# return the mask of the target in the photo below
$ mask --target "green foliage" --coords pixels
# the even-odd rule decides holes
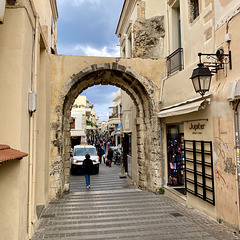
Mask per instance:
[[[86,125],[94,127],[92,126],[94,126],[96,125],[92,122],[88,120],[86,120]]]
[[[159,194],[164,194],[165,193],[165,189],[164,188],[160,188],[159,190]]]

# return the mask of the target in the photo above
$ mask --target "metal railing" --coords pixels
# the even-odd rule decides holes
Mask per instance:
[[[114,114],[109,115],[109,119],[115,118],[119,118],[120,116],[119,115],[114,113]]]
[[[177,71],[182,71],[184,69],[183,56],[183,48],[179,48],[176,50],[167,57],[167,76],[168,76],[173,73]]]

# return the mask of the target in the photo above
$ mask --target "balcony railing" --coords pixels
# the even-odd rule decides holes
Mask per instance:
[[[183,56],[183,49],[181,48],[179,48],[167,57],[167,76],[168,76],[173,73],[177,71],[182,71],[184,69]]]
[[[120,116],[118,114],[114,113],[110,115],[109,114],[109,119],[115,118],[119,118]]]

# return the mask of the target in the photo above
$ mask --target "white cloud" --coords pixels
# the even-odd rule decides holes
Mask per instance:
[[[93,47],[87,46],[85,47],[80,45],[76,45],[78,46],[75,46],[74,51],[80,51],[84,52],[86,56],[91,56],[108,57],[115,57],[119,55],[119,50],[117,46],[114,48],[110,48],[105,46],[101,49],[91,48]]]
[[[113,112],[111,111],[113,110],[108,108],[111,106],[113,106],[113,102],[112,101],[116,96],[117,91],[112,91],[110,86],[94,86],[84,91],[89,101],[93,104],[94,104],[94,108],[92,109],[96,110],[98,116],[100,121],[107,120],[109,119],[109,113]],[[101,98],[101,100],[98,99]],[[89,99],[88,97],[89,95]]]
[[[83,2],[87,2],[91,4],[100,4],[101,0],[71,0],[73,1],[73,5],[78,6],[80,6]]]
[[[64,46],[59,45],[58,48],[59,55],[60,54],[68,54],[84,56],[88,56],[105,57],[119,57],[120,55],[120,51],[118,46],[113,47],[109,47],[105,46],[103,48],[99,49],[94,48],[90,46],[85,46],[78,44],[79,45],[72,46],[68,46],[64,45]]]
[[[85,2],[87,2],[91,4],[100,4],[101,0],[57,0],[57,4],[59,5],[70,4],[77,7],[84,3]]]

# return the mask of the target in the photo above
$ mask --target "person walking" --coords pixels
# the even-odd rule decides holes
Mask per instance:
[[[104,158],[103,156],[104,163],[105,165],[105,160],[106,154],[105,156],[106,152],[106,148],[104,144],[102,147],[102,148],[104,152]]]
[[[111,147],[108,149],[108,151],[107,158],[109,163],[109,167],[111,167],[111,165],[113,157],[113,151]]]
[[[90,156],[91,155],[87,154],[86,153],[85,158],[83,162],[83,168],[85,176],[86,184],[86,188],[89,189],[90,187],[90,174],[92,173],[93,167],[93,163],[91,159],[90,160]]]
[[[98,154],[100,163],[101,165],[102,159],[103,154],[104,156],[104,151],[102,146],[101,146],[98,151]]]

